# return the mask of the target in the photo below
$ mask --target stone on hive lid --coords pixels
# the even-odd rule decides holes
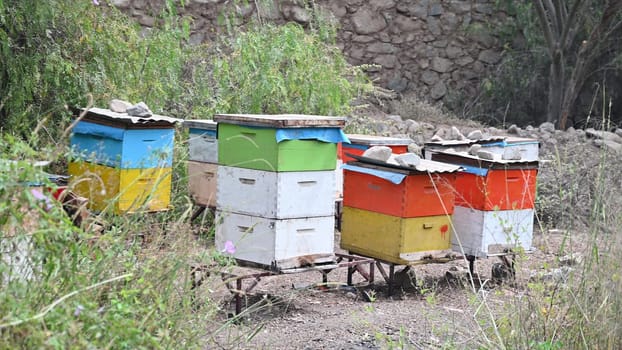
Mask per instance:
[[[139,103],[130,107],[128,107],[126,111],[128,115],[132,116],[143,117],[149,117],[153,115],[153,114],[147,105],[143,102],[139,102]]]
[[[119,113],[126,113],[127,109],[133,106],[132,105],[132,104],[126,101],[117,99],[112,99],[109,103],[109,109],[114,112]]]
[[[373,146],[366,150],[363,154],[364,157],[366,157],[385,162],[388,161],[392,154],[392,150],[390,147],[384,146]]]
[[[415,154],[413,153],[406,153],[395,156],[395,160],[396,160],[398,164],[404,167],[415,167],[420,164],[421,160],[421,158]]]
[[[478,144],[474,144],[469,148],[468,153],[471,155],[477,156],[478,152],[482,149],[482,145]]]
[[[488,160],[494,160],[494,153],[487,151],[485,151],[481,150],[477,152],[477,156],[480,158]]]

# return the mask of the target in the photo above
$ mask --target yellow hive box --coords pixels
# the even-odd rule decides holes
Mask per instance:
[[[109,206],[117,213],[148,211],[159,211],[168,209],[170,202],[171,183],[172,173],[171,168],[122,169],[86,162],[69,162],[68,171],[72,178],[73,189],[78,195],[88,198],[90,210],[103,211]]]
[[[405,265],[429,258],[444,258],[451,254],[451,249],[450,241],[452,233],[451,216],[445,215],[410,218],[403,218],[350,207],[344,207],[342,217],[341,248],[354,253],[396,264]]]

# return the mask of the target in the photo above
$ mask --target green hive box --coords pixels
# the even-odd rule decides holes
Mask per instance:
[[[336,169],[337,153],[337,144],[313,140],[289,140],[276,143],[276,128],[251,127],[224,123],[218,123],[218,159],[220,164],[230,166],[260,170],[284,172],[289,171],[305,171],[332,170]]]

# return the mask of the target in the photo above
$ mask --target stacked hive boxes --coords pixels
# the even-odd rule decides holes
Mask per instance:
[[[332,262],[334,257],[334,210],[335,168],[337,160],[337,142],[348,141],[341,129],[345,122],[345,118],[292,115],[218,115],[213,118],[218,122],[218,147],[219,160],[217,198],[216,243],[221,250],[229,240],[236,246],[234,257],[238,260],[276,270],[283,270],[302,266]]]
[[[188,181],[189,192],[192,198],[197,205],[208,207],[216,207],[216,201],[218,158],[217,123],[211,120],[185,120],[183,126],[189,129],[189,142]]]
[[[450,252],[450,238],[452,233],[451,216],[454,206],[454,182],[460,167],[422,159],[420,164],[414,169],[386,166],[372,165],[360,162],[352,162],[344,165],[344,203],[341,239],[341,247],[351,252],[397,264],[406,264],[429,257],[437,258],[447,256]]]
[[[452,246],[455,251],[478,257],[485,257],[506,253],[517,248],[530,250],[532,241],[535,193],[538,162],[531,160],[484,160],[467,154],[446,151],[432,154],[432,159],[462,166],[467,170],[456,178],[456,206],[454,214],[454,223],[457,231],[452,238]]]
[[[69,173],[74,179],[74,190],[78,195],[88,198],[91,210],[101,211],[110,206],[115,213],[142,211],[156,211],[168,209],[170,201],[174,136],[174,125],[178,119],[155,115],[147,118],[133,117],[126,114],[116,113],[106,109],[91,108],[75,126],[71,138],[71,144],[74,155],[68,166]]]

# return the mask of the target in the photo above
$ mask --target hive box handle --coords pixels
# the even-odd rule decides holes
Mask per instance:
[[[251,233],[253,232],[253,228],[252,227],[244,226],[237,226],[240,232],[247,233]]]
[[[429,229],[433,228],[434,225],[431,223],[423,223],[423,229]]]
[[[243,184],[250,185],[255,184],[256,179],[243,178],[239,178],[239,181]]]
[[[318,183],[317,182],[317,181],[300,181],[297,183],[301,186],[312,186]]]
[[[298,229],[296,230],[298,234],[309,234],[315,232],[315,229],[313,228],[304,228],[302,229]]]

